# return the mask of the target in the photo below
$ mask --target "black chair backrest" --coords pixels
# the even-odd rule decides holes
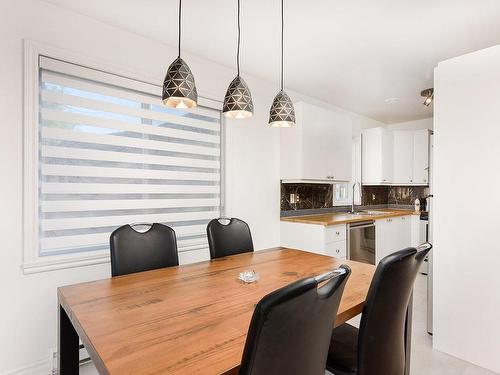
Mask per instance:
[[[211,259],[248,252],[252,252],[254,249],[250,229],[247,223],[237,218],[231,218],[229,219],[222,218],[211,220],[207,226],[207,233]],[[227,224],[222,222],[227,221]]]
[[[256,305],[250,325],[243,354],[239,375],[259,375],[276,374],[299,375],[324,375],[331,334],[345,284],[350,274],[350,269],[346,266],[340,266],[343,273],[332,278],[333,272],[327,275],[328,282],[318,289],[318,284],[321,280],[317,278],[308,278],[300,280],[267,295]]]
[[[124,225],[115,230],[110,237],[111,261],[112,276],[116,276],[166,267],[175,266],[179,265],[178,258],[176,236],[173,229],[162,224],[154,223],[146,232],[138,232],[130,225]]]
[[[431,248],[430,243],[424,250],[418,251],[414,248],[408,248],[389,255],[382,259],[379,263],[371,283],[364,307],[360,324],[358,340],[358,375],[404,375],[405,363],[405,326],[407,310],[413,287],[420,265]]]

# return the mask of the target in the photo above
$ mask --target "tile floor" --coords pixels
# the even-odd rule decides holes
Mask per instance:
[[[426,329],[426,276],[419,275],[415,284],[414,297],[413,329],[412,348],[411,375],[498,375],[494,373],[443,353],[433,350],[432,345],[432,337],[427,334]],[[97,375],[98,373],[92,363],[81,367],[80,374],[85,375]],[[354,318],[351,324],[355,324],[358,319]]]

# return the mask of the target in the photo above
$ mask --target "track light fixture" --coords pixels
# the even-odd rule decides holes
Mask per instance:
[[[429,105],[433,102],[434,96],[434,90],[433,88],[429,88],[421,91],[421,96],[425,98],[424,102],[423,103],[426,107],[431,106]]]

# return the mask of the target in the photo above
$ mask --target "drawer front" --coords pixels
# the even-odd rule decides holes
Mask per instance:
[[[325,255],[326,255],[338,258],[345,259],[347,254],[346,253],[346,242],[345,240],[343,241],[339,241],[330,243],[325,245]]]
[[[346,225],[344,224],[342,225],[331,226],[325,227],[325,242],[326,244],[338,241],[345,240],[346,238]]]

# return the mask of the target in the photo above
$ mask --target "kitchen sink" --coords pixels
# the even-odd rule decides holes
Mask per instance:
[[[351,212],[348,214],[354,215],[373,216],[381,215],[385,215],[390,213],[392,212],[386,211],[377,211],[367,210],[363,210],[361,211]]]

